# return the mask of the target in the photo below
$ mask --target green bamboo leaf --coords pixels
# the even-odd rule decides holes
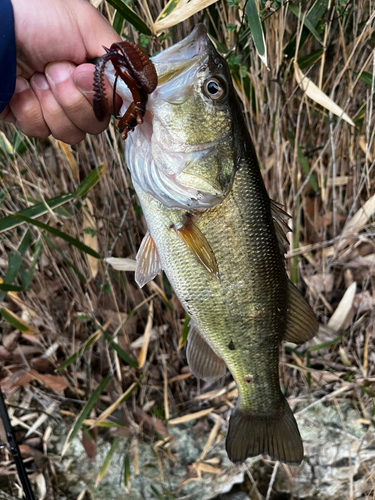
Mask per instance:
[[[27,289],[30,287],[32,279],[34,274],[34,270],[37,263],[39,257],[43,248],[43,242],[41,237],[40,237],[37,242],[32,262],[29,271],[23,275],[24,274],[20,272],[20,275],[23,286]],[[24,268],[21,268],[20,271],[22,270]]]
[[[182,333],[181,342],[181,346],[182,346],[186,343],[188,335],[190,328],[189,329],[190,318],[186,313],[185,316]]]
[[[267,57],[266,48],[263,30],[259,16],[258,8],[255,0],[248,0],[245,9],[249,25],[256,49],[259,56],[265,65],[267,66]]]
[[[63,250],[57,245],[47,236],[44,234],[43,236],[48,245],[56,251],[60,253],[61,256],[64,261],[74,272],[82,283],[86,285],[87,281],[85,277],[77,268],[73,263],[65,254]]]
[[[165,500],[164,498],[156,488],[152,485],[151,484],[151,488],[154,493],[156,496],[158,500]]]
[[[97,388],[92,394],[89,400],[81,411],[76,420],[71,430],[68,435],[66,440],[62,451],[62,455],[64,455],[70,444],[73,440],[79,431],[84,421],[87,417],[91,411],[93,407],[106,387],[111,377],[108,376],[103,378],[103,379]]]
[[[304,16],[302,11],[300,11],[298,7],[294,4],[290,2],[289,1],[288,6],[289,10],[301,21],[303,22],[306,27],[321,45],[323,45],[323,44],[320,37],[312,23],[307,16]]]
[[[13,285],[1,284],[0,282],[0,290],[7,292],[11,291],[16,292],[21,292],[25,291],[25,288],[23,287]]]
[[[339,342],[348,334],[349,330],[347,330],[341,334],[337,337],[331,340],[320,344],[309,347],[308,350],[310,352],[318,351],[322,349],[331,347],[335,345]]]
[[[311,8],[306,17],[313,28],[316,28],[320,20],[327,10],[329,4],[329,0],[316,0],[314,4]],[[288,44],[284,52],[287,57],[291,58],[295,56],[296,46],[296,36],[295,35],[291,41]],[[299,50],[302,48],[311,32],[304,26],[302,33],[299,44]]]
[[[124,19],[120,12],[118,11],[116,11],[113,21],[112,25],[114,29],[119,35],[120,36],[122,36],[123,29],[124,23]]]
[[[46,203],[41,202],[33,206],[26,209],[20,211],[18,214],[34,219],[35,218],[45,214],[48,210],[47,205],[51,210],[75,198],[74,194],[70,193],[68,194],[64,194],[46,201]],[[0,232],[6,231],[18,226],[24,222],[15,216],[17,215],[15,214],[4,218],[0,220]]]
[[[95,482],[95,487],[97,487],[107,472],[108,468],[113,457],[113,455],[118,444],[118,438],[115,438],[113,441],[109,451],[101,467],[98,475]]]
[[[124,484],[125,488],[127,488],[130,482],[131,474],[130,467],[130,463],[129,456],[127,453],[126,456],[124,458]]]
[[[41,216],[48,212],[48,207],[52,210],[72,200],[81,198],[96,184],[103,173],[103,166],[101,165],[90,173],[79,186],[75,192],[61,195],[46,201],[38,203],[33,206],[18,212],[18,214],[27,217],[33,219]],[[0,220],[0,233],[18,226],[24,222],[15,214],[14,214]]]
[[[55,372],[58,372],[68,367],[85,353],[101,336],[101,331],[97,331],[89,337],[80,347],[79,349],[68,358],[59,365],[55,370]]]
[[[78,240],[57,229],[45,224],[38,221],[17,213],[13,215],[26,223],[27,222],[31,224],[47,231],[63,239],[72,245],[84,252],[98,259],[102,259],[100,255],[89,247],[82,243]]]
[[[0,313],[3,318],[13,327],[21,332],[25,332],[38,331],[29,325],[25,323],[13,313],[7,309],[5,308],[0,308]]]
[[[103,335],[109,344],[117,353],[124,362],[130,366],[135,367],[133,368],[138,368],[138,363],[125,352],[105,331],[100,325],[99,327]]]
[[[74,193],[75,199],[79,199],[86,195],[89,190],[97,183],[102,176],[104,172],[104,165],[99,165],[98,167],[91,171],[78,187]]]
[[[370,87],[372,87],[372,74],[368,72],[363,71],[359,79],[364,83]],[[359,73],[357,72],[353,72],[354,76],[357,77]]]
[[[157,22],[163,19],[167,16],[175,9],[179,2],[179,0],[169,0],[169,1],[163,9],[159,15],[156,21]]]
[[[148,25],[126,4],[121,0],[107,0],[107,2],[117,10],[123,17],[126,20],[135,27],[138,31],[147,35],[152,35],[152,32]]]
[[[301,70],[305,70],[309,68],[314,64],[320,60],[323,54],[324,50],[322,49],[318,49],[299,59],[298,60],[298,64]]]
[[[32,242],[32,235],[30,231],[31,230],[27,230],[24,235],[16,253],[12,251],[8,256],[8,267],[3,282],[3,286],[8,286],[13,284],[20,269],[22,261],[22,256],[24,256],[27,250]],[[5,299],[6,293],[4,287],[0,293],[0,303]]]

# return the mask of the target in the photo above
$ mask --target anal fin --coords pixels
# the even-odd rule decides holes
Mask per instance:
[[[292,342],[298,344],[304,343],[314,337],[318,331],[319,326],[313,310],[290,280],[288,280],[288,308],[286,330],[283,340]]]
[[[190,369],[194,376],[201,379],[208,380],[215,380],[225,375],[226,371],[226,364],[212,349],[200,333],[197,327],[193,326],[190,329],[188,337],[187,358]]]
[[[136,262],[135,281],[141,288],[158,274],[162,271],[161,261],[154,241],[149,231],[148,230],[141,243],[140,247],[136,256]]]
[[[219,279],[219,272],[215,256],[211,248],[209,243],[204,235],[193,221],[193,216],[189,213],[185,213],[182,223],[180,227],[172,226],[178,236],[188,247],[195,257],[209,273],[214,279]]]

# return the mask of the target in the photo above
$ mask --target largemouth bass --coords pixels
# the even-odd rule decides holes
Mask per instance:
[[[301,343],[313,337],[318,327],[313,311],[287,277],[283,258],[288,230],[287,217],[278,204],[270,200],[264,185],[255,153],[231,79],[227,64],[214,48],[203,25],[198,25],[188,37],[151,59],[158,74],[158,87],[149,97],[144,122],[128,135],[125,145],[127,164],[149,228],[137,255],[136,282],[142,286],[164,270],[178,298],[191,319],[187,351],[188,363],[193,374],[205,380],[218,379],[229,369],[238,387],[238,403],[230,418],[226,442],[227,455],[234,462],[242,462],[248,457],[264,454],[287,463],[298,464],[303,460],[303,445],[294,416],[280,388],[279,379],[279,348],[282,340]],[[132,98],[125,84],[117,83],[117,91],[123,97],[125,110]],[[113,84],[114,70],[109,66],[105,73]]]

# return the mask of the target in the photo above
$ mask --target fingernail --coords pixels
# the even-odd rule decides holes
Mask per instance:
[[[51,64],[46,67],[46,73],[47,77],[51,79],[53,83],[57,84],[67,80],[73,71],[74,67],[70,63],[60,62]]]
[[[39,72],[32,77],[32,81],[35,86],[42,90],[46,90],[49,89],[49,85],[47,80],[45,76]]]
[[[74,82],[79,90],[85,95],[94,93],[93,86],[93,73],[91,72],[83,72],[79,74],[74,78]]]
[[[16,80],[15,91],[15,93],[20,93],[28,89],[29,89],[29,83],[26,79],[18,77]]]

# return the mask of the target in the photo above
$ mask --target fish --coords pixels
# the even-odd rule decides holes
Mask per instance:
[[[125,158],[148,228],[136,257],[135,279],[141,288],[163,270],[183,307],[191,319],[186,353],[190,370],[196,377],[210,381],[223,377],[228,368],[238,387],[238,402],[230,417],[226,440],[226,449],[229,459],[235,463],[260,454],[290,464],[299,464],[303,459],[303,444],[295,418],[279,385],[279,351],[282,340],[300,344],[312,338],[319,328],[314,312],[287,276],[284,257],[287,246],[288,216],[279,204],[269,198],[262,177],[256,155],[226,61],[216,50],[203,25],[199,23],[185,39],[151,58],[158,77],[157,87],[149,96],[142,124],[129,133],[125,143]],[[118,81],[116,91],[123,99],[123,114],[132,100],[132,96],[125,83]],[[116,72],[109,64],[104,73],[113,86]]]

